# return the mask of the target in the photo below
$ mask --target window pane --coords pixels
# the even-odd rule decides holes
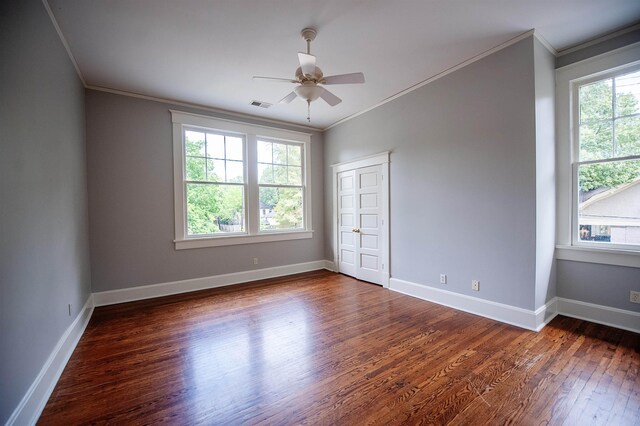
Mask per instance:
[[[274,176],[274,183],[280,185],[287,185],[288,183],[288,176],[287,167],[285,166],[275,165],[273,166]]]
[[[291,185],[302,185],[302,171],[301,167],[289,166],[288,169],[288,184]]]
[[[186,180],[197,181],[202,181],[206,180],[205,159],[198,157],[191,157],[187,156],[185,160],[186,164],[185,170]]]
[[[581,86],[579,90],[580,122],[582,123],[605,119],[611,119],[613,115],[612,99],[612,79],[605,80]]]
[[[226,182],[239,183],[244,183],[244,176],[243,163],[240,161],[226,161]]]
[[[288,145],[287,149],[288,151],[288,163],[289,165],[293,165],[300,166],[301,164],[301,148],[300,146],[292,145]]]
[[[640,159],[630,161],[584,165],[579,167],[579,204],[578,208],[579,226],[579,238],[583,241],[608,242],[618,244],[640,244]]]
[[[224,137],[223,135],[213,134],[207,134],[207,156],[210,158],[225,159]]]
[[[258,164],[259,183],[273,183],[273,166],[270,164]]]
[[[272,163],[273,158],[272,157],[272,143],[263,141],[258,141],[258,162],[263,163]]]
[[[302,188],[278,188],[260,187],[260,230],[265,231],[270,230],[303,229]]]
[[[616,120],[615,125],[616,149],[616,156],[621,156],[640,155],[640,117],[627,117]]]
[[[640,71],[615,78],[616,86],[616,116],[622,116],[640,113]]]
[[[185,133],[185,149],[186,155],[197,156],[205,157],[205,137],[204,133],[197,132],[186,130]]]
[[[287,163],[287,145],[283,144],[275,143],[273,145],[273,163],[276,164],[286,165]]]
[[[188,235],[204,235],[217,233],[244,232],[244,187],[236,185],[196,184],[187,184],[187,225]]]
[[[243,139],[238,137],[232,137],[226,136],[226,158],[232,160],[238,160],[243,161]]]
[[[579,133],[580,149],[579,160],[584,161],[611,158],[613,155],[613,130],[611,121],[601,121],[596,123],[580,125],[580,135]]]
[[[224,160],[217,160],[207,159],[207,180],[211,182],[225,182],[225,164]]]

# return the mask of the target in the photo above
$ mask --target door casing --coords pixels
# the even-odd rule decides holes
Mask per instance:
[[[353,160],[332,165],[333,185],[333,237],[332,242],[334,270],[340,273],[339,250],[339,236],[340,229],[338,225],[338,174],[345,171],[354,170],[372,166],[380,165],[382,179],[381,192],[381,225],[380,230],[382,271],[381,274],[381,282],[384,287],[389,288],[390,271],[389,256],[390,249],[389,232],[390,227],[389,216],[389,152],[384,152],[378,154]]]

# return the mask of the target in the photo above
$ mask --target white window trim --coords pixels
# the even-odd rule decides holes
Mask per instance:
[[[556,72],[557,150],[557,236],[556,259],[615,265],[640,267],[640,249],[616,246],[610,243],[605,246],[595,246],[591,243],[579,241],[572,225],[577,222],[577,208],[575,208],[577,193],[574,189],[576,182],[576,168],[573,160],[578,151],[577,130],[574,126],[574,118],[577,111],[577,99],[576,94],[577,86],[586,82],[604,78],[623,69],[640,64],[640,42],[629,46],[560,68]]]
[[[172,116],[173,130],[174,201],[175,229],[175,237],[174,241],[176,249],[186,249],[291,240],[313,238],[311,191],[311,163],[310,154],[311,134],[281,129],[172,110],[169,110]],[[244,135],[246,141],[245,152],[245,165],[247,177],[246,188],[246,232],[241,234],[206,236],[188,236],[186,229],[186,211],[184,173],[185,155],[183,138],[184,127],[214,130]],[[303,171],[304,229],[300,230],[266,231],[259,231],[257,159],[257,141],[260,137],[279,141],[301,143],[303,147]]]

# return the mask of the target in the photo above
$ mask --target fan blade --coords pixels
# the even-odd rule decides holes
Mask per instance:
[[[289,103],[296,98],[297,95],[294,90],[293,92],[292,92],[279,101],[280,104],[287,104]]]
[[[300,52],[298,53],[300,65],[303,74],[312,76],[315,74],[316,62],[316,57],[313,55]]]
[[[365,79],[363,73],[359,72],[357,73],[343,74],[324,77],[321,83],[326,85],[335,84],[360,84],[365,82]]]
[[[298,81],[290,79],[280,78],[267,77],[257,76],[253,76],[254,81],[255,80],[266,80],[276,82],[294,83],[298,83]]]
[[[332,93],[325,89],[320,96],[323,100],[327,102],[330,106],[334,106],[343,101]]]

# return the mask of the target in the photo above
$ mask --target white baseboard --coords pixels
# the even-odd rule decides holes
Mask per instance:
[[[555,297],[539,308],[534,312],[536,317],[535,321],[537,325],[535,331],[539,331],[543,329],[546,325],[558,315],[557,308],[557,298]]]
[[[390,278],[390,289],[408,295],[463,311],[482,316],[530,330],[539,331],[557,315],[561,315],[640,333],[640,313],[575,300],[556,297],[534,311],[490,301],[393,278]]]
[[[562,315],[622,329],[638,333],[640,333],[640,313],[575,300],[557,297],[557,313]]]
[[[226,274],[171,282],[93,293],[95,307],[159,297],[225,286],[259,280],[306,272],[322,269],[327,269],[325,260],[309,262]]]
[[[86,327],[91,317],[94,307],[91,295],[74,321],[66,330],[59,340],[32,384],[8,420],[6,425],[31,425],[35,424],[45,406]]]
[[[408,295],[463,311],[478,315],[534,331],[540,331],[546,323],[552,319],[554,315],[552,311],[554,304],[554,299],[535,311],[495,302],[485,300],[465,295],[397,279],[391,277],[389,289]]]
[[[335,262],[328,260],[324,260],[324,269],[328,270],[332,272],[336,272]]]

